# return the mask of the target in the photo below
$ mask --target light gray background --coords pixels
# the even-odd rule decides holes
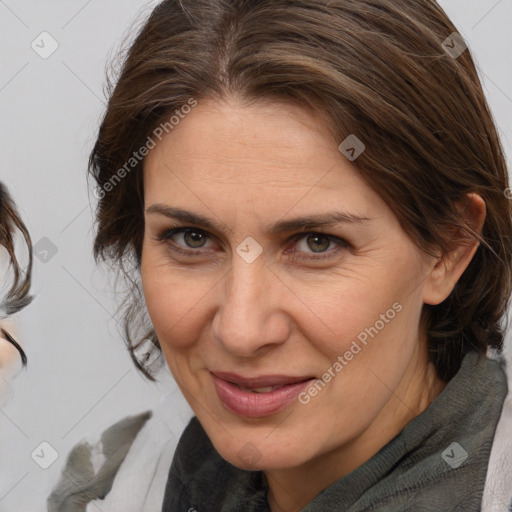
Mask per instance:
[[[144,380],[134,369],[121,340],[113,314],[115,303],[108,274],[95,266],[91,253],[93,233],[91,204],[95,198],[87,190],[86,163],[104,106],[104,68],[110,54],[115,51],[136,18],[146,16],[157,1],[147,3],[135,0],[47,0],[0,0],[0,138],[2,151],[0,177],[8,186],[19,205],[35,243],[46,236],[56,246],[58,253],[45,264],[36,257],[33,292],[36,296],[33,305],[19,315],[17,333],[29,355],[29,367],[16,378],[7,403],[0,411],[0,511],[5,512],[36,512],[45,510],[45,499],[56,480],[69,449],[83,437],[94,435],[122,416],[152,407],[164,393],[175,392],[176,404],[184,402],[168,373],[164,372],[160,383],[155,385]],[[475,57],[510,163],[512,134],[512,0],[442,0],[442,4],[469,45]],[[49,32],[60,46],[48,59],[42,59],[30,46],[43,30]],[[30,456],[41,442],[48,442],[61,456],[45,471]],[[177,420],[176,435],[180,433],[183,420]]]

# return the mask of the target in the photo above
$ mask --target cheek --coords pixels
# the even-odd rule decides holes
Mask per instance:
[[[422,309],[421,288],[413,283],[413,279],[406,278],[415,275],[416,270],[402,265],[399,272],[392,267],[382,268],[377,272],[370,273],[362,278],[334,280],[334,284],[321,294],[305,289],[304,302],[313,305],[311,309],[317,313],[317,317],[311,316],[305,336],[316,345],[316,350],[323,353],[329,363],[325,369],[327,372],[332,364],[340,363],[330,371],[337,375],[337,383],[343,383],[342,388],[354,390],[355,395],[360,396],[355,390],[367,389],[371,393],[371,387],[367,387],[369,382],[375,383],[376,378],[370,370],[375,369],[387,383],[394,384],[395,377],[414,351],[418,341],[419,321]],[[327,333],[324,337],[319,333]],[[339,399],[346,400],[346,396]]]
[[[5,386],[18,372],[22,368],[21,359],[17,350],[6,340],[0,337],[0,387]]]
[[[156,251],[144,250],[141,265],[141,280],[146,306],[157,336],[165,352],[165,345],[179,349],[187,348],[198,334],[197,330],[204,321],[206,297],[205,296],[209,288],[205,280],[170,265],[168,261],[156,255]]]
[[[397,321],[399,316],[396,310],[399,306],[392,308],[394,304],[402,301],[407,294],[406,287],[394,278],[387,279],[383,277],[387,274],[383,271],[356,277],[339,276],[333,278],[328,285],[316,286],[305,286],[298,290],[302,303],[307,304],[309,311],[306,317],[302,314],[297,318],[308,318],[307,322],[309,339],[323,339],[334,349],[340,351],[348,350],[352,341],[358,339],[365,340],[369,328],[374,332],[375,323],[379,332],[390,331],[389,326]]]

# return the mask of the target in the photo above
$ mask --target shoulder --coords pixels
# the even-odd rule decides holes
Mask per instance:
[[[67,458],[59,480],[49,497],[47,503],[49,512],[58,512],[66,510],[82,510],[91,501],[97,499],[104,499],[111,489],[117,473],[136,437],[152,415],[150,410],[137,415],[126,417],[107,428],[101,434],[99,440],[92,442],[83,439],[73,447]]]
[[[97,511],[99,507],[104,512],[138,512],[159,510],[162,502],[169,469],[177,443],[178,436],[190,415],[173,394],[163,396],[154,408],[136,415],[126,417],[110,426],[94,439],[86,439],[76,444],[70,453],[61,474],[60,479],[48,499],[48,512],[84,512]]]
[[[512,364],[502,356],[493,356],[498,362],[502,368],[507,378],[508,391],[504,401],[499,421],[496,428],[489,462],[482,505],[482,512],[505,512],[512,509],[512,384]]]

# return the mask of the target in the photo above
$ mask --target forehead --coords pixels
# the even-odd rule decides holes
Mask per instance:
[[[295,168],[306,157],[308,161],[318,159],[320,153],[325,153],[326,149],[335,149],[337,145],[324,122],[312,112],[300,109],[293,105],[274,102],[244,104],[235,100],[225,101],[221,103],[210,100],[203,100],[172,129],[172,130],[149,156],[147,162],[150,166],[156,157],[168,153],[173,157],[192,162],[205,159],[227,165],[235,161],[241,169],[247,170],[243,163],[257,158],[264,165]],[[253,173],[256,177],[257,167]]]
[[[272,204],[271,216],[276,216],[281,205],[283,213],[293,207],[296,213],[315,213],[320,209],[343,209],[359,216],[374,217],[385,204],[360,176],[355,165],[341,154],[332,132],[319,116],[290,104],[272,103],[245,105],[235,101],[220,103],[206,101],[198,103],[148,155],[144,164],[144,186],[146,207],[151,203],[165,203],[183,207],[191,202],[202,206],[228,208],[230,204],[236,206],[239,213],[241,204],[252,206],[246,213],[260,215]]]
[[[172,129],[147,156],[144,165],[145,176],[154,176],[167,167],[175,171],[186,171],[187,176],[228,183],[258,184],[274,178],[277,182],[288,181],[299,184],[311,183],[315,169],[320,175],[336,164],[348,169],[353,166],[340,155],[337,142],[325,122],[312,111],[300,109],[294,105],[274,102],[245,105],[236,101],[218,103],[211,100],[201,102]]]

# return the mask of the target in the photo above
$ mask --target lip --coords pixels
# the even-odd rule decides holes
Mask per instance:
[[[211,372],[213,380],[218,396],[226,408],[237,415],[253,418],[268,416],[284,409],[297,398],[301,391],[316,378],[305,376],[297,377],[281,375],[268,375],[249,378],[240,376],[236,374],[223,372]],[[239,386],[250,388],[281,386],[280,388],[266,393],[259,393],[242,390]]]

